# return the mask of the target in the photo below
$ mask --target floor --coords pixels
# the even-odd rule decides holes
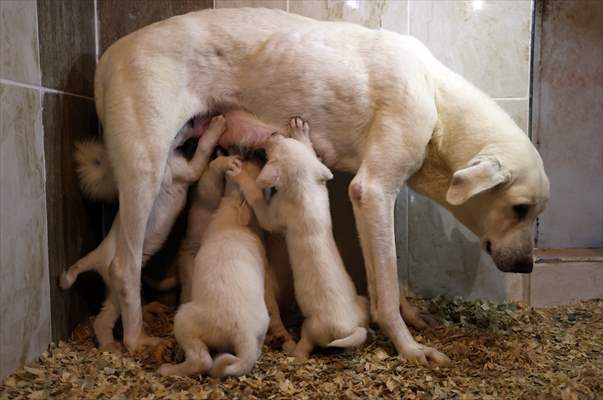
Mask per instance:
[[[183,357],[173,341],[165,346],[131,356],[99,351],[94,346],[89,321],[79,326],[69,341],[52,344],[36,363],[18,370],[0,385],[0,399],[86,398],[199,399],[240,398],[282,399],[289,398],[328,398],[483,399],[515,398],[530,399],[595,399],[603,396],[603,299],[545,309],[535,309],[516,304],[495,305],[491,303],[438,299],[418,303],[442,321],[442,326],[427,332],[414,332],[418,341],[444,351],[453,361],[451,366],[439,369],[429,369],[402,362],[396,357],[394,349],[384,337],[374,333],[364,348],[356,352],[325,351],[315,355],[308,361],[300,362],[266,346],[262,357],[251,374],[237,379],[231,378],[222,381],[203,377],[184,378],[162,377],[155,373],[157,365]],[[173,310],[158,308],[146,314],[147,328],[156,335],[170,337]]]

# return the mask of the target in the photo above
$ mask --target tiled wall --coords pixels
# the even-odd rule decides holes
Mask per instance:
[[[551,180],[551,199],[540,219],[539,247],[603,247],[603,30],[603,1],[544,1],[537,9],[537,27],[540,32],[538,45],[535,50],[537,64],[534,91],[534,136]]]
[[[2,187],[0,191],[0,268],[2,278],[0,282],[0,377],[4,376],[23,363],[31,360],[43,351],[50,340],[51,330],[48,270],[44,143],[42,123],[42,92],[38,88],[41,78],[38,48],[36,2],[0,1],[0,180]]]

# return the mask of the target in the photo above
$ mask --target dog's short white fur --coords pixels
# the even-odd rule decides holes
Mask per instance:
[[[316,345],[323,347],[359,347],[366,339],[369,318],[367,299],[357,294],[355,287],[345,268],[333,236],[328,195],[326,184],[333,176],[330,170],[317,159],[309,139],[309,126],[300,118],[293,118],[290,123],[289,139],[275,133],[266,145],[268,161],[256,181],[240,169],[240,162],[234,159],[226,174],[237,182],[255,213],[263,229],[284,234],[293,272],[295,297],[305,319],[301,329],[301,338],[292,354],[303,359],[308,356]],[[262,191],[267,188],[277,188],[269,203],[265,200]]]
[[[365,263],[371,315],[404,359],[427,365],[440,365],[449,361],[442,353],[415,342],[403,319],[420,328],[426,322],[399,294],[394,233],[394,202],[401,186],[408,183],[412,188],[442,204],[478,236],[500,270],[511,272],[529,272],[532,268],[532,224],[547,202],[550,188],[541,160],[529,138],[495,102],[435,59],[424,45],[414,38],[340,22],[322,22],[276,10],[256,9],[218,9],[189,13],[150,25],[119,40],[102,55],[95,75],[95,100],[119,189],[121,221],[115,257],[111,268],[124,323],[124,342],[130,350],[144,344],[139,293],[139,280],[146,224],[162,181],[169,152],[177,131],[190,117],[234,108],[247,109],[268,124],[283,129],[291,116],[299,115],[312,123],[311,141],[327,167],[356,173],[349,189]],[[221,145],[261,143],[263,138],[232,135],[221,137]]]
[[[209,372],[214,377],[242,375],[251,370],[261,353],[261,349],[269,324],[269,316],[264,300],[264,276],[266,265],[265,251],[260,228],[242,194],[235,184],[227,181],[224,195],[203,236],[202,245],[195,259],[191,302],[181,305],[174,319],[174,332],[179,345],[185,350],[186,360],[178,365],[165,364],[158,369],[161,375],[190,375]],[[249,161],[244,163],[245,170],[252,176],[258,176],[259,166]],[[233,352],[220,355],[213,362],[208,349]]]
[[[196,150],[190,162],[176,149],[195,134],[195,129],[187,124],[182,129],[172,146],[158,196],[155,200],[146,230],[143,251],[143,263],[158,251],[169,234],[175,221],[185,205],[189,186],[196,182],[202,173],[220,136],[226,127],[223,115],[213,118],[208,128],[198,143]],[[116,192],[115,185],[110,167],[106,162],[106,150],[101,143],[91,142],[83,142],[76,146],[76,160],[78,173],[83,191],[91,197],[104,200],[110,200]],[[107,285],[110,294],[114,292],[109,275],[109,267],[115,256],[116,243],[120,220],[119,211],[108,234],[97,248],[79,260],[61,275],[60,282],[61,289],[68,289],[82,272],[94,270],[100,274]],[[101,311],[95,319],[93,326],[95,334],[101,348],[105,348],[114,344],[113,328],[119,315],[119,309],[109,297],[105,301]]]

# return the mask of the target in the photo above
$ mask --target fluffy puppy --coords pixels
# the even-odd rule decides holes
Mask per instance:
[[[299,118],[293,118],[289,125],[291,139],[277,134],[271,136],[266,149],[268,160],[256,181],[240,168],[240,161],[233,161],[226,174],[238,183],[246,199],[252,207],[262,227],[270,232],[284,232],[293,272],[295,293],[298,304],[305,319],[302,326],[301,337],[293,352],[296,357],[305,358],[311,353],[315,345],[326,347],[359,347],[366,339],[368,319],[368,305],[366,298],[357,295],[355,287],[344,266],[333,237],[326,181],[333,179],[330,170],[319,161],[310,144],[308,124]],[[264,199],[261,189],[275,187],[277,191],[269,203]]]
[[[210,124],[199,140],[195,153],[189,162],[178,149],[185,141],[197,135],[197,129],[192,125],[186,125],[180,132],[171,150],[160,191],[156,199],[147,225],[143,253],[143,264],[161,248],[175,221],[185,205],[189,186],[199,179],[218,140],[226,127],[224,117],[218,116],[211,120]],[[86,194],[101,200],[110,200],[116,196],[115,184],[104,147],[100,144],[91,142],[83,142],[76,147],[76,161],[82,188]],[[103,278],[105,284],[110,285],[109,268],[115,255],[117,232],[119,231],[120,219],[118,211],[109,233],[97,248],[79,260],[60,276],[60,285],[62,289],[70,288],[80,273],[91,270],[98,272]],[[120,313],[108,296],[101,311],[94,321],[94,331],[100,346],[106,347],[114,343],[113,327]]]
[[[190,375],[209,372],[213,377],[240,376],[250,371],[261,354],[261,349],[269,324],[269,316],[264,300],[264,284],[266,264],[266,257],[260,229],[250,208],[236,184],[227,181],[223,197],[204,233],[200,250],[195,258],[191,302],[181,305],[174,319],[174,331],[176,339],[185,352],[186,360],[178,365],[164,364],[157,371],[163,375]],[[260,167],[252,162],[244,162],[242,168],[251,176],[257,177]],[[220,355],[213,362],[208,348],[219,351],[234,352]],[[232,160],[236,165],[241,165],[240,160]]]

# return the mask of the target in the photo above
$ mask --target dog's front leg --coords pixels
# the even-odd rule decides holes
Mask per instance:
[[[395,199],[403,183],[421,164],[421,156],[430,135],[410,135],[405,137],[399,132],[391,131],[394,126],[404,132],[417,132],[396,121],[380,121],[376,117],[375,126],[369,138],[361,166],[349,187],[349,193],[352,203],[364,258],[371,306],[371,316],[392,341],[400,355],[407,360],[429,366],[444,365],[450,361],[445,355],[432,348],[421,345],[414,340],[400,314],[400,297],[395,249],[394,226],[394,211]]]

